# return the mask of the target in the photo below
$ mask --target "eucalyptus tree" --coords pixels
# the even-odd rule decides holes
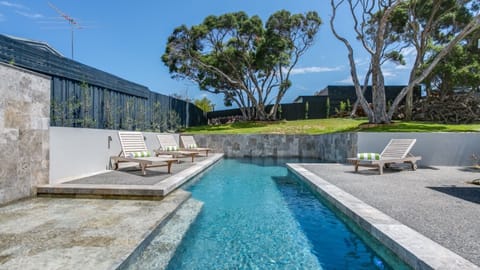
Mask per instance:
[[[330,20],[330,26],[336,38],[342,42],[347,49],[352,78],[359,103],[367,115],[370,123],[389,123],[397,107],[407,94],[411,94],[414,87],[423,81],[446,55],[460,42],[479,27],[479,15],[474,1],[459,0],[331,0],[333,14]],[[367,75],[364,79],[364,87],[371,79],[372,89],[372,107],[370,107],[363,95],[355,61],[353,48],[349,40],[338,33],[335,27],[335,22],[337,11],[341,6],[346,6],[353,20],[353,29],[363,48],[370,56],[370,63]],[[411,68],[408,84],[396,97],[387,112],[385,96],[384,78],[382,66],[386,61],[392,61],[398,64],[405,64],[404,52],[407,47],[415,51],[415,59]],[[469,17],[468,22],[463,24],[453,24],[453,20],[462,16]],[[437,52],[430,50],[433,43],[438,48]]]
[[[217,94],[223,94],[225,105],[235,104],[240,108],[245,119],[270,120],[275,118],[278,106],[287,91],[291,87],[290,74],[302,55],[314,44],[315,38],[321,24],[321,20],[317,13],[313,11],[302,14],[292,14],[285,10],[280,10],[270,16],[264,25],[259,16],[250,17],[244,12],[229,13],[219,16],[208,16],[201,24],[190,27],[183,25],[175,29],[169,38],[162,60],[169,70],[173,78],[187,79],[197,83],[200,89],[206,91]],[[270,110],[266,110],[267,104],[273,104]]]

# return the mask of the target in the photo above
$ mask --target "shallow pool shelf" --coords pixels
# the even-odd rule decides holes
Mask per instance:
[[[144,176],[139,175],[138,172],[124,171],[111,171],[109,172],[58,184],[50,184],[37,186],[37,196],[44,197],[94,198],[129,199],[140,199],[161,200],[171,192],[189,180],[201,173],[206,169],[222,158],[224,154],[213,154],[208,157],[194,163],[184,162],[172,168],[173,173],[168,175],[163,172],[164,168],[154,168],[150,169],[150,175]]]

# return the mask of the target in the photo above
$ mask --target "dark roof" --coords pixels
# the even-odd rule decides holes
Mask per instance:
[[[51,76],[61,77],[82,82],[139,97],[148,98],[150,94],[150,90],[146,87],[121,78],[111,74],[86,65],[64,57],[46,43],[11,37],[0,34],[0,61],[8,63],[12,62],[17,66],[44,74]]]
[[[27,39],[22,38],[9,35],[5,35],[10,38],[21,42],[32,46],[37,48],[41,50],[43,50],[56,55],[60,57],[63,57],[63,55],[47,43],[46,42],[38,41]]]

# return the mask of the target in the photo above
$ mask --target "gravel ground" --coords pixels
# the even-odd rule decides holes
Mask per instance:
[[[378,171],[360,166],[359,173],[354,173],[353,165],[313,164],[303,164],[303,167],[388,215],[474,263],[480,266],[480,186],[467,183],[480,177],[480,171],[474,171],[464,167],[438,167],[420,168],[416,171],[400,167],[385,170],[383,175],[378,175]]]

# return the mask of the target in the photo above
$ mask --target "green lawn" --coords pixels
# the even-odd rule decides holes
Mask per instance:
[[[339,132],[350,132],[354,131],[375,132],[476,132],[480,131],[480,124],[459,125],[431,123],[427,122],[403,122],[399,121],[389,125],[384,125],[373,127],[368,127],[365,125],[368,121],[365,119],[351,119],[332,118],[328,119],[322,119],[289,121],[263,122],[245,122],[213,126],[207,126],[193,127],[183,130],[182,133],[201,134],[321,134]]]

